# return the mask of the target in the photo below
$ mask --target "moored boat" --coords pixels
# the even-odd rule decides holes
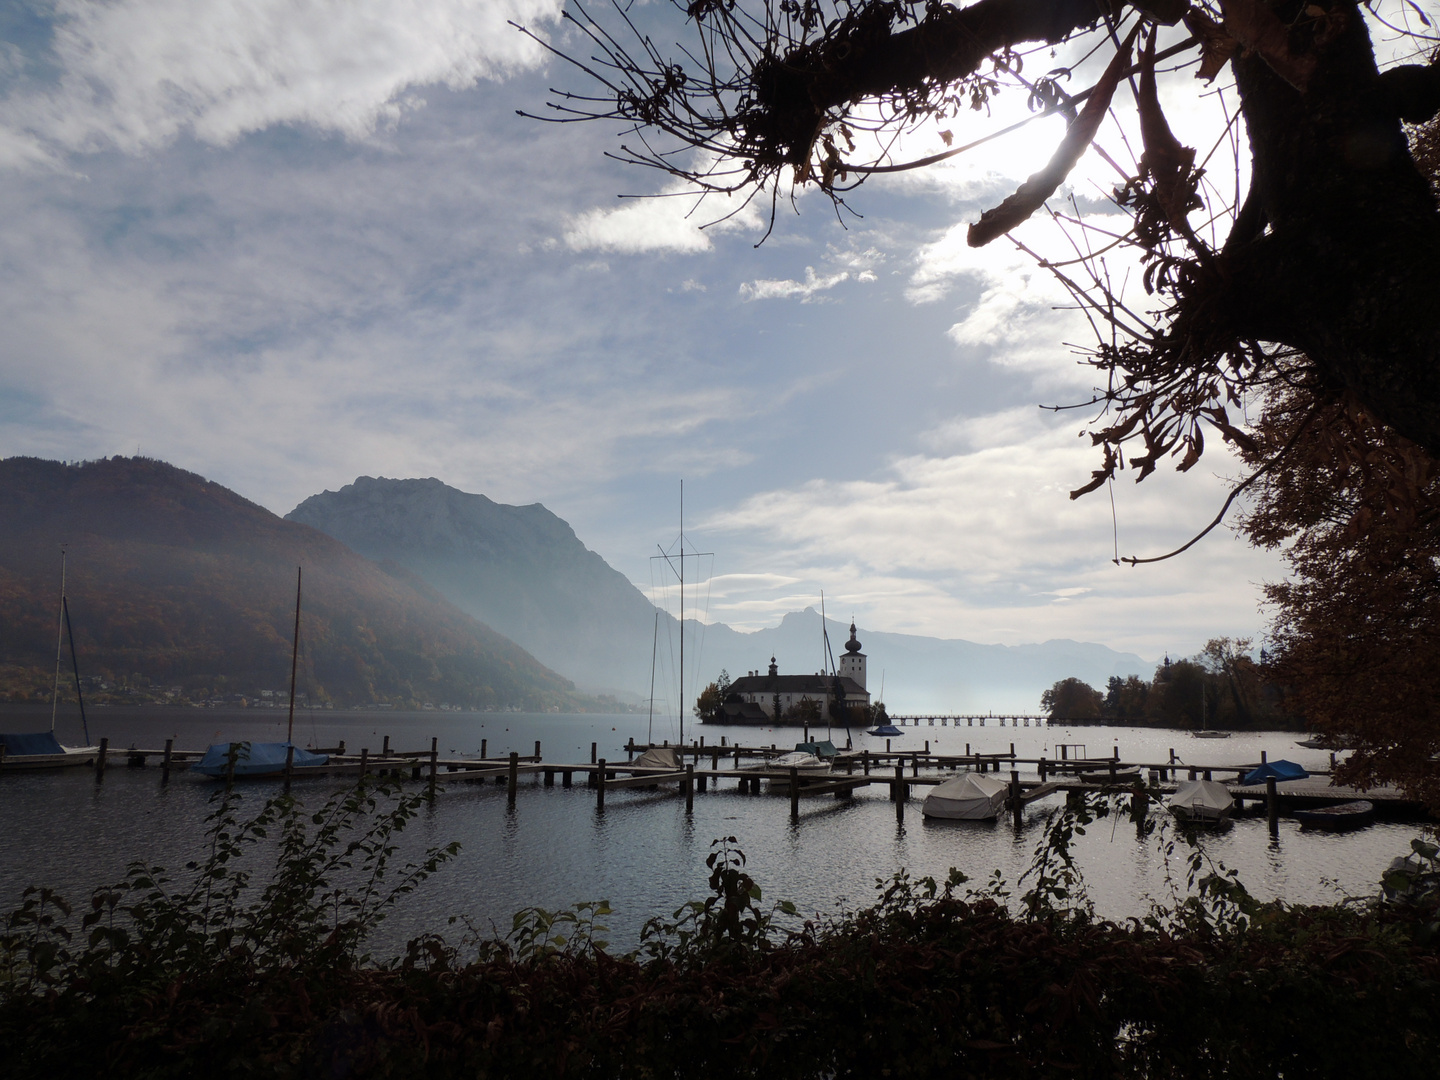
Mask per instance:
[[[1363,827],[1372,823],[1375,815],[1374,804],[1366,799],[1349,802],[1304,810],[1293,810],[1293,816],[1303,827],[1329,831],[1346,831]]]
[[[1199,779],[1180,783],[1166,803],[1167,809],[1178,819],[1192,824],[1215,827],[1226,823],[1233,809],[1234,802],[1227,788],[1218,782]]]
[[[289,742],[242,742],[211,744],[202,758],[193,768],[196,772],[213,777],[253,778],[283,776],[286,770],[287,752],[293,747],[292,766],[297,768],[328,765],[329,756],[295,747]],[[234,766],[232,775],[230,762],[233,747]]]
[[[1008,788],[1004,782],[989,776],[976,773],[963,773],[938,785],[928,793],[922,804],[922,814],[927,817],[956,820],[992,820],[998,816],[1004,804]]]

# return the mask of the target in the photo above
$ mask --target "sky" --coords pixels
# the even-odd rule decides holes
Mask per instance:
[[[1218,443],[1183,477],[1165,468],[1137,487],[1132,474],[1076,502],[1066,497],[1100,463],[1083,432],[1093,413],[1039,408],[1087,400],[1095,379],[1069,346],[1090,334],[1049,275],[1003,239],[977,252],[964,246],[964,227],[1046,161],[1064,126],[1054,117],[932,169],[873,180],[849,198],[859,216],[842,217],[810,189],[783,207],[770,237],[758,211],[680,197],[618,199],[674,192],[665,177],[606,158],[622,141],[618,123],[544,124],[516,114],[544,112],[548,87],[584,89],[583,79],[508,24],[571,47],[557,0],[108,0],[0,1],[0,415],[0,452],[72,460],[142,453],[202,474],[277,512],[362,475],[435,478],[506,503],[543,502],[615,567],[646,588],[655,546],[674,543],[683,506],[689,543],[716,554],[701,616],[754,630],[825,597],[828,612],[875,629],[1008,644],[1074,637],[1153,657],[1194,653],[1212,636],[1262,636],[1261,582],[1283,577],[1283,563],[1221,527],[1181,557],[1145,567],[1116,566],[1115,555],[1156,555],[1182,544],[1214,516],[1239,468]],[[1177,132],[1231,176],[1222,79],[1203,97],[1185,72],[1165,100]],[[1118,176],[1092,152],[1070,178],[1076,208],[1112,228],[1104,198]],[[1021,94],[945,122],[957,144],[1026,114]],[[668,42],[685,34],[672,9],[654,3],[633,9]],[[910,134],[895,149],[900,158],[943,149],[939,123]],[[1039,220],[1016,231],[1030,245],[1068,252],[1070,240]],[[1108,133],[1114,156],[1130,161],[1118,130]]]

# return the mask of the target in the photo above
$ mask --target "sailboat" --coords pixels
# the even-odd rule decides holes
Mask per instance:
[[[287,738],[284,743],[247,741],[211,744],[202,758],[194,767],[195,771],[214,777],[267,777],[285,775],[292,767],[321,766],[328,764],[328,755],[312,752],[293,746],[293,727],[300,624],[302,569],[297,567],[297,586]]]
[[[97,746],[67,747],[59,743],[55,733],[58,710],[58,695],[64,646],[68,637],[72,659],[72,668],[86,744],[89,738],[76,652],[66,593],[66,550],[62,547],[62,566],[60,608],[55,675],[52,693],[52,718],[48,731],[32,733],[0,733],[0,746],[3,750],[3,765],[6,770],[56,768],[94,764],[98,754]]]

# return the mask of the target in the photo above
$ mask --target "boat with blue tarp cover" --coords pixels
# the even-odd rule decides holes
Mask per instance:
[[[1309,773],[1297,763],[1282,759],[1263,763],[1244,777],[1242,783],[1248,785],[1264,783],[1268,778],[1273,777],[1278,781],[1283,781],[1305,779],[1309,777]]]
[[[795,744],[795,751],[812,755],[823,760],[833,759],[838,756],[838,750],[832,742],[828,740],[803,742]]]
[[[230,774],[230,759],[233,746],[235,756],[234,777],[259,777],[284,775],[288,749],[294,745],[289,742],[259,742],[243,741],[235,743],[212,743],[194,770],[208,776],[224,777]],[[292,766],[296,768],[327,765],[329,760],[328,755],[294,747]]]
[[[870,730],[866,733],[872,736],[897,737],[905,734],[901,730],[897,728],[892,724],[887,723]]]

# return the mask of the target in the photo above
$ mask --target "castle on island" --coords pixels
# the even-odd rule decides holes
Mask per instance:
[[[856,627],[852,621],[849,638],[834,675],[824,673],[785,675],[779,673],[776,658],[772,655],[767,674],[751,671],[731,683],[718,722],[733,724],[760,724],[782,722],[825,722],[832,718],[832,703],[843,702],[855,719],[868,716],[870,696],[866,688],[866,657],[856,636]]]

